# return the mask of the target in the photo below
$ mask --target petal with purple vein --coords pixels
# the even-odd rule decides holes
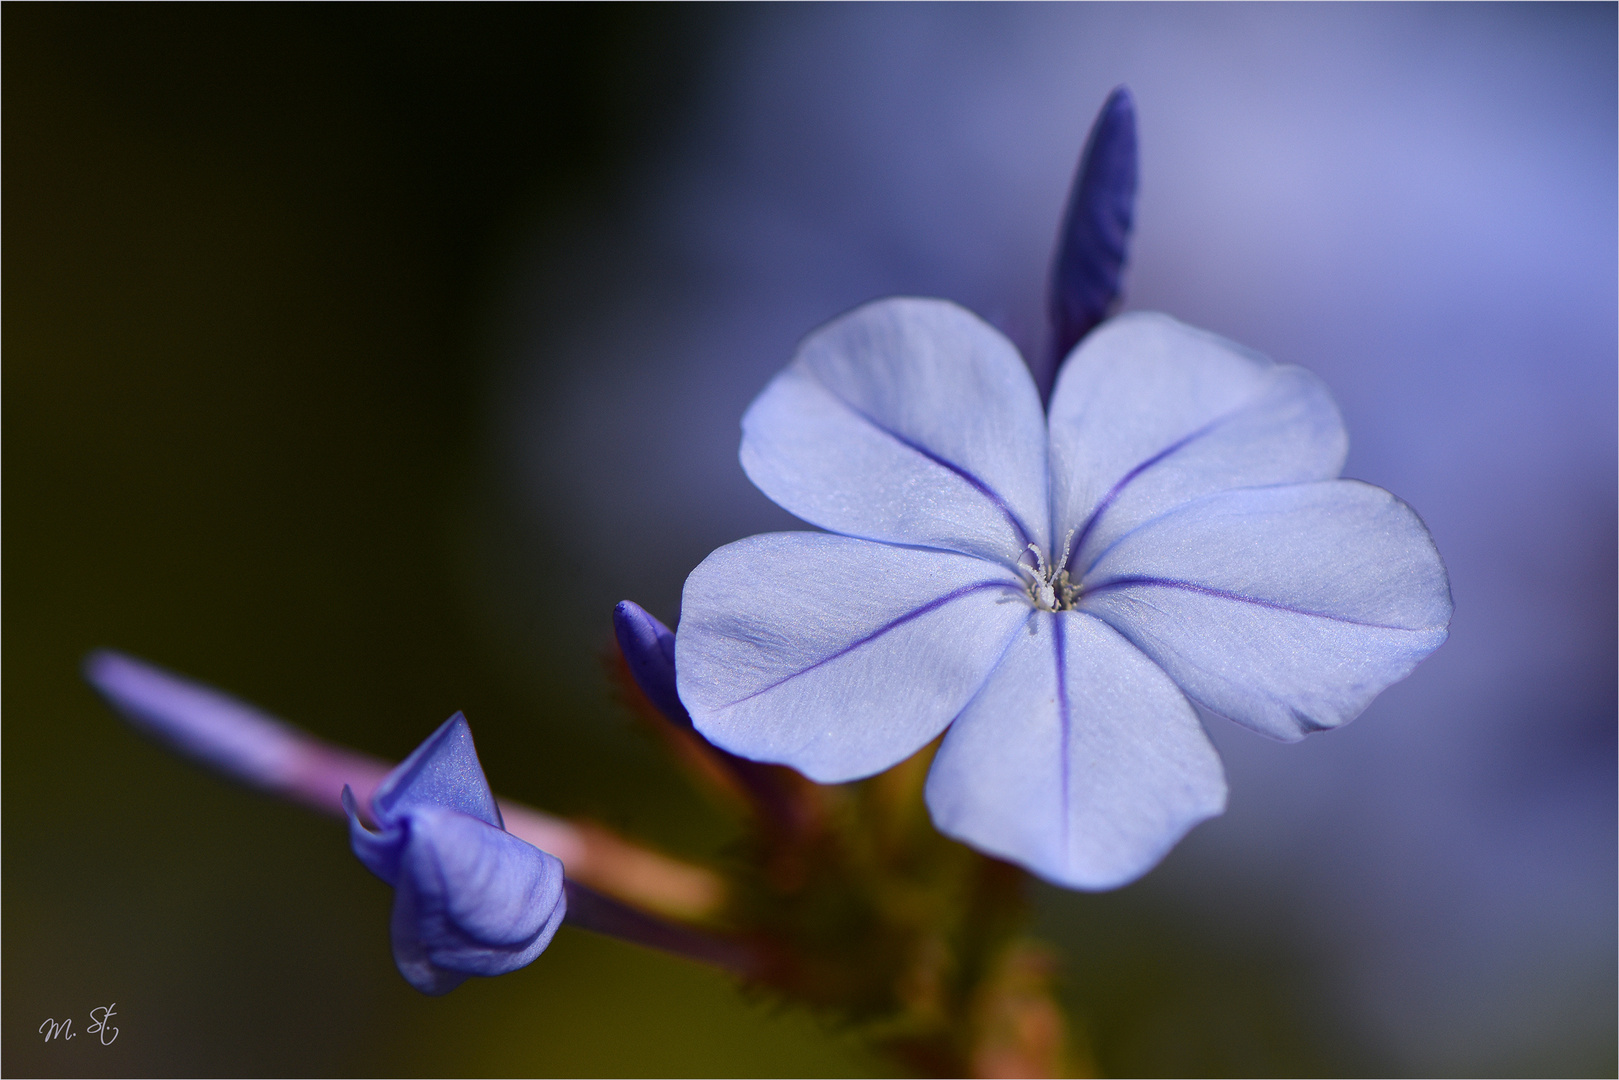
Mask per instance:
[[[1052,399],[1050,416],[1054,535],[1059,543],[1069,529],[1075,529],[1074,566],[1083,570],[1100,551],[1130,529],[1184,502],[1219,490],[1323,480],[1338,476],[1348,444],[1340,416],[1321,380],[1300,368],[1286,366],[1157,313],[1135,313],[1113,319],[1093,331],[1063,368]]]
[[[1018,577],[1003,566],[952,553],[893,546],[820,533],[758,535],[718,549],[687,578],[676,639],[678,690],[698,730],[718,746],[746,758],[789,764],[819,782],[843,782],[880,771],[908,757],[939,733],[970,699],[1033,608]]]
[[[1104,552],[1084,581],[1080,607],[1103,618],[1160,664],[1194,701],[1258,731],[1288,741],[1348,722],[1386,687],[1404,677],[1445,638],[1452,608],[1445,571],[1426,528],[1412,510],[1384,490],[1351,480],[1219,493],[1175,510],[1130,533]]]
[[[1160,669],[1104,622],[1078,612],[1036,615],[947,734],[929,774],[925,799],[940,830],[982,850],[1016,861],[1050,881],[1073,888],[1104,889],[1126,884],[1151,868],[1193,825],[1224,810],[1226,790],[1222,766],[1188,701]]]
[[[832,531],[874,540],[947,549],[1007,562],[1016,561],[1029,541],[1048,548],[1047,453],[1044,414],[1030,375],[1012,344],[969,311],[940,300],[892,299],[869,304],[830,323],[807,338],[792,364],[765,388],[744,416],[741,461],[750,479],[772,500],[805,520]]]

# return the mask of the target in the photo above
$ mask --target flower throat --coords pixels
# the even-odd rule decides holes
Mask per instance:
[[[1015,567],[1029,576],[1026,592],[1037,609],[1047,611],[1063,611],[1072,609],[1080,594],[1080,586],[1072,581],[1066,568],[1071,552],[1071,543],[1075,531],[1071,529],[1065,539],[1061,560],[1049,567],[1038,547],[1031,542],[1026,549],[1033,553],[1037,563],[1032,567],[1019,560]]]

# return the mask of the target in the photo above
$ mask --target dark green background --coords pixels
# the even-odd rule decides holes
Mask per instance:
[[[547,566],[565,592],[573,570],[502,510],[485,397],[501,373],[491,299],[536,240],[615,213],[627,182],[674,138],[746,10],[689,8],[7,6],[4,16],[5,238],[4,1063],[8,1074],[861,1074],[886,1069],[850,1037],[801,1012],[741,996],[718,974],[566,929],[532,968],[434,1000],[415,995],[392,970],[386,939],[387,890],[353,861],[338,824],[231,787],[136,737],[101,706],[76,675],[86,649],[114,645],[228,689],[332,739],[399,757],[455,708],[469,713],[496,788],[550,809],[589,814],[699,857],[722,851],[730,834],[623,717],[597,661],[610,650],[609,611],[588,626],[551,626],[537,604],[519,635],[493,625],[477,595],[497,550]],[[1103,1069],[1116,1074],[1295,1074],[1377,1071],[1319,1003],[1310,963],[1273,938],[1210,923],[1152,880],[1105,897],[1041,893],[1042,924],[1067,948],[1066,990]],[[119,1041],[42,1044],[36,1027],[116,1001]],[[514,678],[535,642],[553,651]]]

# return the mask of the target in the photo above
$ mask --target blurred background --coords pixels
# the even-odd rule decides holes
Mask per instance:
[[[1143,164],[1128,306],[1159,309],[1322,375],[1343,407],[1353,441],[1347,474],[1392,489],[1425,516],[1449,565],[1457,609],[1450,642],[1348,728],[1287,747],[1231,727],[1212,731],[1230,771],[1231,804],[1137,885],[1099,896],[1038,889],[1038,930],[1064,950],[1063,994],[1105,1075],[1611,1075],[1615,1074],[1616,30],[1614,5],[1149,6],[14,6],[4,11],[5,182],[3,1071],[31,1075],[295,1074],[860,1075],[893,1068],[817,1017],[740,994],[714,972],[569,930],[526,971],[427,1000],[394,972],[386,945],[389,891],[352,860],[339,824],[228,786],[131,734],[78,680],[86,650],[115,646],[220,686],[331,739],[395,758],[463,708],[495,789],[549,810],[589,816],[693,858],[721,858],[736,837],[614,700],[606,672],[612,603],[632,597],[673,624],[684,574],[716,545],[793,522],[749,487],[735,459],[741,411],[812,327],[862,301],[899,292],[955,298],[1030,346],[1040,337],[1045,269],[1062,200],[1092,114],[1118,82],[1136,94]],[[43,1043],[37,1026],[112,1003],[119,1039]]]

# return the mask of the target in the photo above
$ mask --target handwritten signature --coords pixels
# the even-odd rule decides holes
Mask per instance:
[[[102,1046],[110,1046],[116,1039],[119,1033],[119,1029],[110,1025],[111,1018],[116,1015],[115,1002],[106,1006],[94,1008],[90,1012],[91,1021],[85,1029],[85,1033],[97,1035]],[[72,1030],[72,1018],[58,1022],[51,1018],[47,1018],[38,1029],[47,1043],[53,1040],[64,1041],[70,1040],[78,1034]]]

